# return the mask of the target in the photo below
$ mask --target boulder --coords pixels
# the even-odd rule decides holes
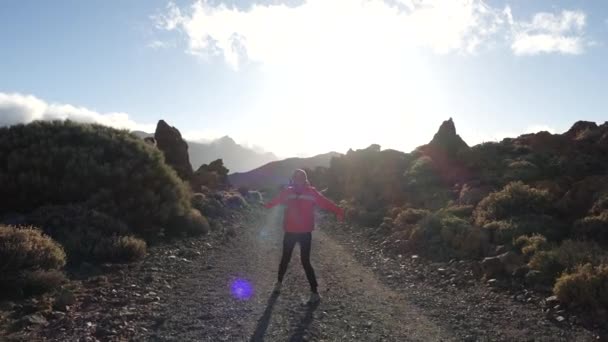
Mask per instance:
[[[503,265],[504,271],[508,274],[512,274],[520,267],[525,263],[522,256],[512,251],[509,251],[504,253],[497,256]]]
[[[494,278],[497,276],[504,274],[505,270],[502,262],[499,257],[487,257],[482,260],[481,265],[482,270],[484,275],[488,278]]]
[[[166,163],[172,167],[182,179],[189,180],[193,174],[193,170],[189,159],[187,142],[183,139],[178,129],[167,124],[164,120],[160,120],[157,125],[154,137],[156,141],[157,146],[164,154]]]

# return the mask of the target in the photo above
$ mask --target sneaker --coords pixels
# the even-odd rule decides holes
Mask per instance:
[[[310,304],[314,304],[318,303],[321,299],[319,294],[317,293],[311,293],[310,297],[307,303]]]
[[[278,294],[281,292],[282,282],[278,282],[278,280],[275,284],[274,288],[273,293]]]

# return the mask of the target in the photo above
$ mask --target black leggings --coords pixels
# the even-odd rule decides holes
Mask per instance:
[[[278,278],[279,282],[282,282],[294,248],[296,243],[300,243],[300,252],[302,265],[304,269],[311,288],[312,292],[316,293],[318,284],[317,283],[314,270],[310,262],[311,243],[312,233],[293,233],[287,232],[284,234],[283,245],[283,250],[279,268]]]

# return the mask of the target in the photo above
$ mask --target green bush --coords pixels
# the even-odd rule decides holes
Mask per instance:
[[[452,215],[463,219],[470,219],[473,213],[475,207],[472,205],[451,205],[441,210],[441,213],[442,212],[448,215]]]
[[[508,220],[492,221],[485,224],[483,228],[489,231],[492,240],[495,244],[506,245],[511,245],[519,236],[528,235],[539,234],[544,236],[551,240],[558,240],[566,236],[568,232],[568,225],[548,215],[528,215],[526,216],[514,217]]]
[[[423,209],[407,208],[399,212],[394,221],[396,227],[400,229],[408,225],[417,223],[424,218],[431,214],[430,211]]]
[[[408,239],[410,248],[414,251],[427,253],[436,256],[451,256],[455,255],[460,257],[475,258],[481,256],[487,248],[487,240],[480,228],[474,227],[467,221],[453,215],[449,215],[444,213],[436,213],[423,217],[417,224],[408,226],[406,230],[399,231],[404,234],[404,238]]]
[[[79,206],[73,205],[47,206],[36,209],[27,219],[30,223],[41,228],[47,234],[62,244],[67,253],[69,263],[75,265],[84,261],[93,263],[114,262],[126,262],[136,260],[135,256],[143,257],[145,253],[145,242],[131,237],[127,239],[137,240],[139,245],[143,245],[144,254],[138,253],[130,255],[121,251],[121,246],[116,242],[130,234],[129,230],[125,224],[102,213]],[[123,254],[125,259],[117,258]]]
[[[47,236],[43,235],[41,231],[32,227],[22,228],[0,225],[0,297],[21,296],[41,293],[55,288],[63,282],[64,277],[60,270],[65,264],[65,253],[59,244]]]
[[[438,175],[432,158],[428,156],[421,156],[413,162],[413,163],[405,174],[405,176],[407,183],[410,187],[423,187],[431,185],[435,185],[439,183],[440,179]]]
[[[577,306],[585,309],[592,308],[608,309],[608,264],[603,264],[595,267],[591,264],[586,264],[578,267],[573,271],[562,274],[557,280],[554,287],[554,292],[560,301],[573,306]]]
[[[509,181],[532,181],[539,178],[541,175],[541,171],[538,166],[531,162],[526,160],[518,160],[510,162],[508,166],[504,176],[505,179]]]
[[[44,205],[62,205],[81,202],[86,207],[100,211],[127,223],[138,234],[146,238],[148,234],[156,234],[173,216],[185,214],[189,209],[187,188],[179,178],[173,169],[164,163],[162,152],[128,132],[98,125],[76,123],[68,121],[44,122],[0,128],[0,161],[0,182],[3,194],[0,198],[1,211],[27,212]]]
[[[192,236],[206,234],[209,232],[210,226],[208,220],[196,209],[190,209],[190,211],[185,215],[175,217],[171,223],[172,229],[168,232],[170,232],[171,236],[181,235],[185,235]]]
[[[542,215],[551,213],[553,208],[552,199],[548,192],[532,188],[520,182],[513,182],[504,187],[501,191],[492,193],[482,200],[477,207],[474,213],[476,224],[482,226],[493,221],[498,221],[512,218],[513,217],[529,215]]]
[[[544,278],[549,281],[553,281],[562,271],[570,271],[580,265],[588,263],[595,265],[599,264],[607,260],[607,256],[606,252],[593,242],[568,240],[565,240],[562,244],[552,249],[539,251],[534,254],[530,260],[529,265],[531,269],[540,271]]]
[[[192,200],[191,200],[193,208],[197,209],[202,214],[207,217],[212,218],[216,218],[224,216],[226,212],[226,208],[222,201],[216,198],[210,194],[197,193],[193,195]]]

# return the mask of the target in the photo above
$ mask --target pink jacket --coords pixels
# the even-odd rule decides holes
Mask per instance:
[[[314,230],[314,208],[318,207],[335,213],[340,220],[343,216],[343,210],[328,199],[311,186],[290,186],[285,189],[275,198],[265,205],[267,209],[279,205],[286,205],[286,209],[284,217],[283,228],[285,232],[306,233]]]

